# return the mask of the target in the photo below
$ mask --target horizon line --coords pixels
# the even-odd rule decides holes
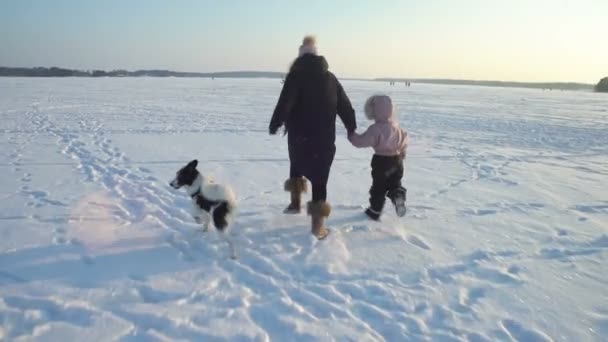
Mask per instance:
[[[509,83],[536,84],[540,85],[545,84],[574,84],[590,86],[594,86],[596,84],[573,81],[517,81],[484,79],[480,79],[433,77],[411,77],[393,76],[371,77],[355,77],[345,76],[339,78],[354,80],[385,81],[443,81],[447,82],[460,81],[497,83]],[[48,69],[55,68],[81,72],[88,72],[101,71],[105,72],[124,71],[131,73],[145,71],[160,71],[176,73],[210,75],[219,74],[242,73],[268,73],[280,75],[287,75],[288,72],[261,70],[255,70],[239,69],[219,71],[177,71],[169,69],[155,68],[134,69],[132,70],[120,68],[107,69],[100,69],[96,68],[88,69],[83,69],[71,68],[60,66],[39,66],[27,67],[19,66],[17,67],[0,65],[0,68],[15,69],[34,69],[39,68]]]

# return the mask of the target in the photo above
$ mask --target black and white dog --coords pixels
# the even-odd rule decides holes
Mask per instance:
[[[198,160],[193,160],[178,171],[174,180],[170,182],[170,186],[176,189],[184,187],[192,199],[193,209],[192,215],[196,222],[203,225],[203,231],[207,231],[211,222],[230,247],[231,258],[235,259],[237,257],[235,248],[233,243],[228,235],[228,228],[234,212],[236,208],[236,200],[233,192],[229,185],[225,185],[215,184],[212,179],[203,176],[196,168],[198,164]]]

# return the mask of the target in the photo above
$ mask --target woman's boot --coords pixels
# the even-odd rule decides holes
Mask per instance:
[[[294,178],[290,178],[285,182],[284,187],[285,191],[290,192],[291,196],[291,201],[287,208],[284,211],[284,213],[289,214],[297,214],[301,212],[301,194],[307,192],[307,183],[305,177],[298,177]]]
[[[325,238],[329,234],[329,230],[325,226],[325,219],[330,215],[331,211],[331,206],[327,202],[323,201],[319,201],[315,202],[308,202],[308,213],[311,217],[311,232],[317,239],[321,240]]]

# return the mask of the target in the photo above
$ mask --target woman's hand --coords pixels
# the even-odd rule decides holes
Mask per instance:
[[[272,135],[276,135],[280,127],[280,125],[275,125],[271,124],[269,127],[269,134]]]
[[[355,131],[353,130],[347,132],[347,137],[349,141],[353,138],[352,137],[355,133]]]

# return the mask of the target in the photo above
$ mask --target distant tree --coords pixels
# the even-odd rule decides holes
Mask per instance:
[[[93,77],[100,77],[107,76],[107,73],[105,71],[101,70],[94,70],[92,74]]]
[[[601,79],[595,87],[596,92],[604,92],[608,93],[608,77],[605,77]]]
[[[120,69],[118,70],[113,70],[107,73],[108,76],[115,77],[123,77],[128,76],[128,71]]]
[[[55,67],[52,67],[48,70],[49,74],[48,76],[57,77],[66,77],[73,76],[73,72],[72,70]]]
[[[87,71],[79,70],[72,70],[72,76],[77,77],[90,77],[91,75],[91,73]]]

